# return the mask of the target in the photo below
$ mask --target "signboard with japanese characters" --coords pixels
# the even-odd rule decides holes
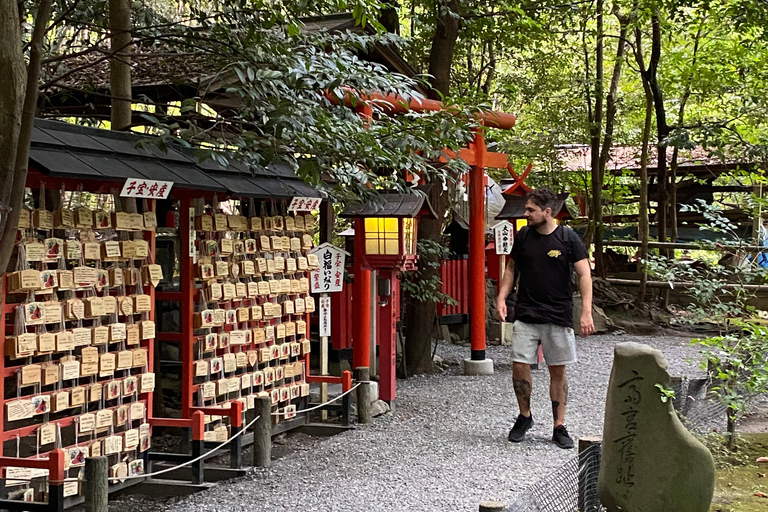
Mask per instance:
[[[318,209],[323,198],[303,197],[293,197],[289,205],[288,210],[291,211],[313,211]]]
[[[319,336],[323,337],[327,337],[331,336],[331,297],[325,294],[319,298]]]
[[[167,199],[174,182],[167,181],[127,178],[120,194],[121,197],[149,198],[152,199]]]
[[[342,291],[345,263],[345,259],[348,254],[347,252],[328,243],[324,243],[313,250],[311,253],[317,256],[319,264],[319,268],[311,272],[310,279],[312,293],[325,293],[338,292]]]
[[[514,233],[513,226],[509,221],[502,221],[492,227],[495,237],[495,246],[496,254],[510,254],[512,249]]]

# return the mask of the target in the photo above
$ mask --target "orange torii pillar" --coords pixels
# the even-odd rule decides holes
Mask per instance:
[[[486,358],[486,300],[485,237],[485,173],[487,150],[482,130],[476,130],[475,138],[464,158],[470,164],[469,205],[470,212],[469,227],[469,250],[468,281],[470,285],[469,292],[469,312],[471,353],[470,358],[464,360],[464,375],[493,375],[493,360]]]
[[[482,129],[478,129],[471,147],[460,150],[458,156],[472,166],[470,173],[470,254],[469,279],[471,283],[469,298],[470,320],[471,358],[465,360],[464,374],[472,375],[493,373],[493,362],[485,358],[486,335],[485,330],[485,253],[484,249],[485,215],[484,168],[508,168],[507,154],[488,153]],[[418,112],[437,111],[454,108],[436,100],[407,98],[398,95],[377,93],[355,94],[348,87],[342,98],[328,93],[324,95],[333,103],[353,107],[363,118],[370,119],[373,113],[372,103],[389,115],[406,113],[410,111]],[[356,328],[353,334],[353,365],[368,368],[370,353],[370,303],[371,278],[370,271],[355,263],[355,284],[353,302]],[[512,114],[492,111],[479,113],[475,116],[484,126],[507,130],[515,126],[516,117]],[[452,151],[445,149],[446,155],[456,155]],[[356,246],[356,256],[363,253]]]

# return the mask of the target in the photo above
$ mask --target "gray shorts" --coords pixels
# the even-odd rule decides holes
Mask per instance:
[[[530,364],[537,364],[538,345],[541,344],[546,363],[550,366],[564,365],[577,362],[574,330],[569,327],[565,327],[552,324],[535,324],[525,323],[518,320],[513,323],[511,338],[514,362]]]

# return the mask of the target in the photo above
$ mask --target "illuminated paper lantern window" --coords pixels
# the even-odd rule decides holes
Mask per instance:
[[[340,216],[355,219],[355,237],[362,237],[363,243],[356,245],[356,250],[361,250],[363,254],[355,257],[362,257],[365,267],[373,269],[389,269],[412,270],[416,268],[417,254],[417,238],[418,218],[424,215],[430,215],[435,218],[425,196],[416,194],[382,194],[383,204],[361,205],[351,205]]]

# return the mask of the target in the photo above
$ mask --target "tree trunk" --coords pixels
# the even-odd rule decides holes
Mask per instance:
[[[671,171],[670,187],[671,187],[670,209],[669,213],[670,221],[670,238],[672,242],[676,242],[678,237],[678,210],[679,208],[677,196],[677,173],[678,167],[679,149],[675,147],[673,153],[672,159],[670,167]],[[706,15],[702,15],[700,24],[695,37],[692,57],[691,72],[686,78],[685,83],[685,88],[680,103],[677,121],[677,126],[681,127],[684,122],[685,111],[688,99],[690,98],[693,79],[697,58],[704,20],[706,19]]]
[[[495,74],[496,68],[496,62],[493,41],[488,41],[489,60],[488,67],[485,81],[484,81],[481,89],[484,94],[489,95]]]
[[[629,19],[627,16],[623,16],[617,8],[614,13],[620,23],[620,31],[617,51],[608,94],[606,100],[605,125],[605,131],[601,150],[599,154],[597,174],[593,170],[593,181],[597,179],[601,193],[604,180],[606,167],[612,145],[617,107],[617,93],[623,65]],[[599,194],[595,205],[594,220],[596,228],[595,233],[595,243],[596,273],[601,276],[605,277],[605,269],[603,259],[603,235],[604,229],[602,221],[602,198]]]
[[[6,70],[0,79],[0,140],[8,136],[6,128],[17,131],[15,142],[11,139],[8,146],[3,145],[0,151],[3,168],[2,182],[0,186],[3,201],[12,208],[0,238],[0,271],[5,272],[11,257],[17,233],[19,215],[23,202],[28,169],[29,151],[38,97],[40,66],[42,58],[42,47],[51,9],[51,0],[40,0],[30,45],[29,63],[27,67],[26,87],[23,75],[24,58],[21,49],[21,34],[15,22],[18,18],[16,12],[16,4],[7,0],[0,0],[0,33],[6,35],[0,42],[0,61]]]
[[[451,68],[453,60],[460,27],[459,6],[459,0],[446,0],[437,4],[436,30],[432,42],[429,59],[429,66],[430,84],[433,90],[429,92],[432,99],[441,99],[441,96],[447,96],[450,89]]]
[[[114,54],[110,61],[110,88],[112,97],[111,104],[111,129],[116,130],[126,130],[130,128],[132,120],[131,100],[132,100],[130,55],[131,51],[131,17],[130,0],[109,0],[109,13],[111,48]]]
[[[16,169],[15,163],[22,117],[25,78],[24,67],[24,57],[21,51],[21,32],[18,23],[19,16],[16,2],[12,0],[0,0],[0,33],[4,35],[0,40],[0,65],[4,71],[0,75],[0,200],[9,205],[12,198],[12,186]]]
[[[433,99],[441,99],[449,94],[451,68],[460,27],[459,8],[459,0],[447,0],[444,4],[448,9],[448,13],[439,8],[443,3],[438,4],[438,9],[435,34],[432,41],[429,64],[430,83],[432,87],[428,95]],[[405,354],[407,375],[433,371],[431,352],[431,342],[436,321],[436,304],[432,301],[421,301],[407,300],[406,305],[406,326],[404,350]],[[438,218],[434,219],[421,219],[419,223],[419,238],[440,242],[444,221],[449,203],[447,194],[435,186],[436,191],[431,195],[430,200]],[[424,267],[425,279],[437,274],[440,270]]]
[[[406,330],[404,347],[407,376],[422,373],[430,373],[435,369],[432,362],[431,345],[433,337],[437,335],[436,322],[436,303],[430,300],[418,301],[412,298],[406,302]],[[423,218],[419,220],[418,234],[419,238],[440,241],[443,228],[443,218],[439,213],[437,219]],[[448,197],[446,193],[435,193],[429,198],[436,212],[445,212],[448,206]],[[425,279],[429,279],[435,275],[439,275],[439,268],[431,268],[426,265],[427,261],[420,259],[419,264],[421,276]],[[429,256],[429,258],[436,258],[436,256]]]
[[[657,79],[657,74],[661,51],[661,33],[659,15],[656,11],[652,16],[652,47],[651,56],[647,72],[648,82],[653,96],[657,127],[657,166],[658,204],[657,208],[658,238],[661,243],[667,241],[668,204],[669,200],[666,151],[667,146],[665,141],[669,134],[669,127],[666,120],[666,112],[663,97],[663,93]]]
[[[673,150],[673,154],[670,166],[670,173],[669,180],[670,184],[669,199],[669,211],[668,215],[669,219],[669,237],[671,242],[676,242],[678,238],[678,222],[677,215],[678,211],[677,188],[677,181],[678,159],[679,150],[676,146]]]
[[[400,29],[399,10],[400,4],[396,1],[392,1],[385,4],[385,5],[380,12],[379,21],[388,33],[400,34]]]
[[[592,218],[590,223],[593,227],[592,231],[594,243],[595,270],[598,275],[604,275],[602,232],[602,178],[600,174],[600,142],[602,130],[603,114],[603,81],[604,77],[603,66],[604,57],[603,22],[603,0],[597,0],[596,8],[597,16],[597,32],[594,93],[595,97],[595,103],[593,115],[590,121],[591,172],[592,206]]]
[[[639,69],[645,95],[645,120],[642,134],[639,207],[638,234],[641,244],[637,257],[640,274],[640,284],[635,304],[638,308],[643,304],[646,292],[647,278],[647,268],[645,262],[648,256],[649,230],[648,201],[648,148],[650,140],[651,125],[653,113],[653,97],[647,79],[642,47],[642,32],[640,26],[635,26],[636,58]]]

